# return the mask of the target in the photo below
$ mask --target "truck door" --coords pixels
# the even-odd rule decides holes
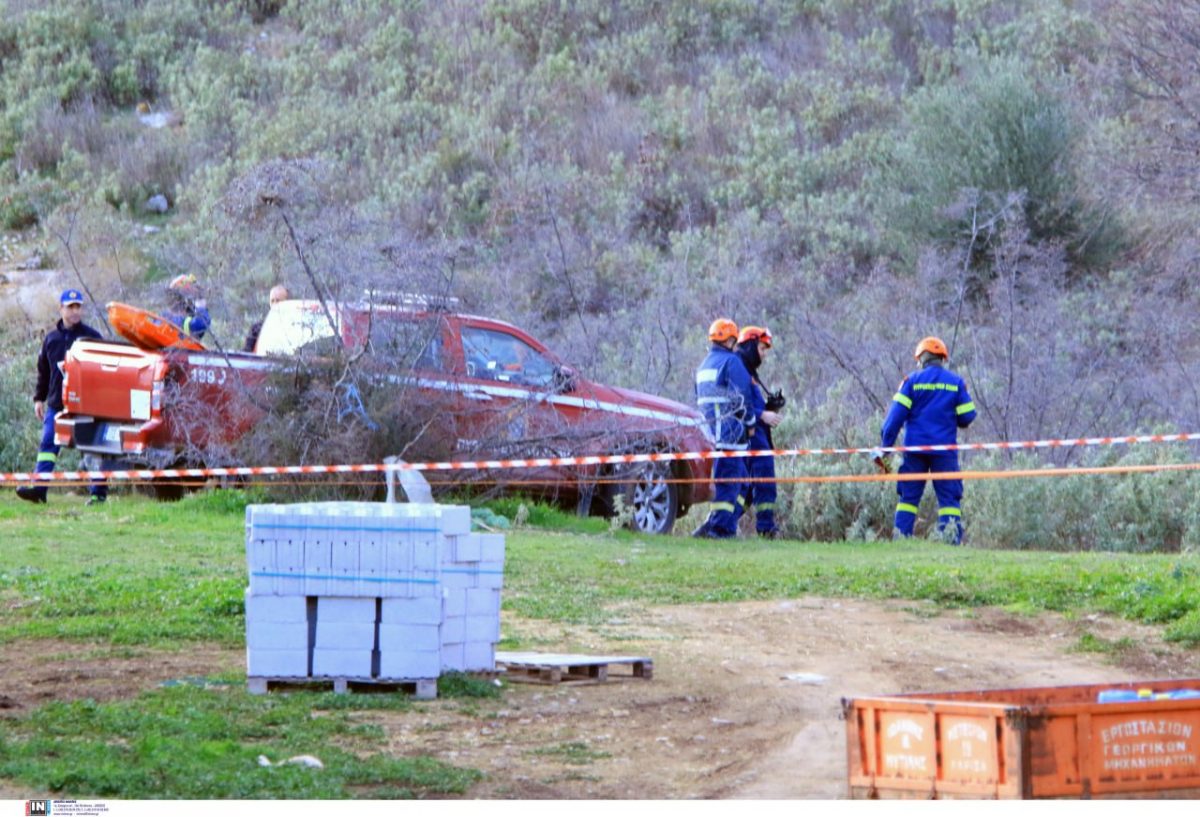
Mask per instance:
[[[558,406],[556,398],[562,388],[563,369],[554,360],[522,338],[499,327],[463,324],[461,328],[462,351],[466,377],[462,380],[463,396],[471,406],[462,414],[458,436],[459,458],[479,459],[549,457],[570,456],[579,452],[573,434],[578,408]],[[533,492],[555,491],[567,475],[562,468],[541,468],[507,472],[493,475],[497,479],[537,481]]]

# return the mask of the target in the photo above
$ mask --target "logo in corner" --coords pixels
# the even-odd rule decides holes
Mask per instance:
[[[51,813],[51,800],[30,800],[26,802],[25,813],[26,817],[48,817]]]

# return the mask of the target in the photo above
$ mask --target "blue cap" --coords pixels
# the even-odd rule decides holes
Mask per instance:
[[[80,291],[73,289],[68,289],[63,291],[60,297],[60,301],[61,305],[82,304],[84,303],[84,299]]]

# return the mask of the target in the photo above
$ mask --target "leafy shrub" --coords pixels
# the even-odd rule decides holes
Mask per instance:
[[[37,224],[39,220],[38,213],[28,198],[20,193],[4,196],[0,201],[0,228],[11,230],[24,230]]]
[[[32,396],[36,378],[35,362],[40,342],[30,341],[19,346],[0,363],[0,427],[7,429],[6,433],[0,436],[0,471],[32,471],[41,432],[41,427],[32,411]]]
[[[975,238],[975,251],[985,258],[990,249],[990,235],[1009,218],[1005,210],[1012,194],[1020,195],[1024,218],[1036,240],[1063,240],[1076,251],[1104,244],[1093,240],[1096,234],[1112,229],[1112,225],[1081,201],[1076,169],[1081,131],[1070,112],[1065,90],[1039,82],[1018,58],[997,58],[976,63],[965,82],[932,87],[916,93],[907,105],[911,129],[898,147],[894,163],[884,172],[889,186],[898,193],[891,213],[902,242],[923,234],[945,241]]]

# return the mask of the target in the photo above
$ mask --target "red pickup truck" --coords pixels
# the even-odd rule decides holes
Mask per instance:
[[[124,331],[142,346],[110,341],[78,341],[64,361],[64,409],[56,421],[56,441],[88,454],[143,467],[157,468],[280,463],[245,463],[237,453],[239,443],[271,409],[276,383],[311,363],[366,355],[366,377],[420,416],[425,443],[412,449],[435,460],[472,460],[624,453],[702,451],[711,449],[695,409],[663,398],[589,381],[561,363],[537,340],[509,323],[414,303],[345,303],[293,300],[274,305],[264,322],[254,353],[175,348],[151,349],[143,336]],[[490,473],[486,477],[511,483],[510,490],[534,491],[568,508],[611,515],[619,495],[632,508],[635,528],[646,532],[669,533],[677,516],[711,496],[708,459],[597,468],[578,466]],[[345,405],[361,422],[371,423],[370,413],[353,393]],[[435,485],[454,476],[461,481],[465,472],[424,472]],[[162,485],[164,498],[179,486]]]

